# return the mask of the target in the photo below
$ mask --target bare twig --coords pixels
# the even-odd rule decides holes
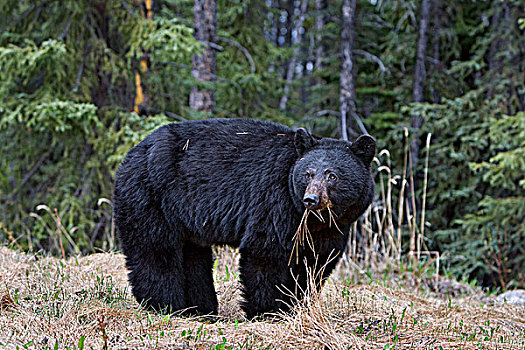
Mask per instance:
[[[17,194],[20,190],[26,183],[36,172],[44,162],[50,155],[54,147],[50,147],[46,153],[41,156],[25,176],[20,183],[16,189],[11,193],[9,197],[10,197],[8,201],[6,201],[3,205],[4,208],[12,202],[15,198]]]
[[[76,93],[78,90],[83,72],[84,67],[86,58],[92,47],[92,38],[90,38],[86,44],[84,49],[83,56],[81,62],[80,62],[74,87],[73,87],[72,91]]]
[[[331,115],[339,117],[341,114],[341,112],[332,110],[322,110],[311,114],[307,114],[304,118],[294,124],[294,126],[319,118],[326,115]],[[369,134],[366,129],[359,116],[354,112],[355,113],[351,113],[354,119],[359,127],[360,131],[364,134]]]
[[[8,28],[16,25],[26,18],[32,12],[36,10],[42,10],[40,9],[48,3],[49,2],[44,2],[44,3],[34,7],[28,9],[21,14],[18,18],[13,21],[9,21],[0,31],[0,35],[4,33]]]
[[[356,49],[352,51],[356,54],[363,56],[369,61],[371,61],[377,63],[381,71],[385,73],[389,73],[389,71],[381,60],[381,59],[374,55],[364,50]]]
[[[187,119],[177,114],[172,112],[159,110],[153,109],[150,108],[150,111],[154,113],[162,113],[168,116],[169,117],[182,122],[185,121],[187,121]]]
[[[174,66],[175,67],[179,67],[184,68],[191,69],[194,71],[198,71],[198,72],[207,74],[216,79],[220,81],[224,81],[232,84],[236,87],[242,92],[242,88],[236,81],[222,77],[210,72],[205,70],[193,69],[189,66],[184,64],[173,62],[160,61],[155,63],[157,63],[157,64]]]
[[[329,115],[338,116],[338,117],[342,114],[338,111],[330,110],[322,110],[311,114],[307,114],[304,118],[294,124],[296,127],[296,125],[316,119],[325,115]]]
[[[251,72],[253,75],[256,71],[256,67],[253,59],[251,55],[247,49],[239,43],[238,42],[231,39],[221,37],[217,37],[216,40],[221,41],[223,41],[233,45],[240,49],[244,54],[248,60],[250,64],[251,68]]]
[[[196,40],[214,49],[219,51],[223,51],[224,49],[223,47],[215,43],[209,41],[201,40]]]
[[[366,135],[368,135],[369,134],[366,129],[360,118],[355,111],[351,111],[351,114],[354,119],[359,127],[362,133]]]
[[[65,28],[64,29],[59,37],[59,40],[62,40],[67,34],[69,30],[70,26],[72,22],[72,21],[71,17],[66,24]]]
[[[129,6],[125,0],[121,0],[121,2],[126,10],[132,15],[135,16],[137,16],[137,13]]]

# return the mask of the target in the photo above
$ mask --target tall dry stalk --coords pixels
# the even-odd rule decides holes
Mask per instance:
[[[429,153],[430,147],[431,133],[428,133],[426,143],[426,155],[425,159],[424,178],[421,213],[420,232],[418,240],[418,247],[421,247],[423,241],[425,228],[425,223],[426,201],[427,190],[428,176],[428,171]],[[418,257],[419,260],[419,254]]]
[[[54,208],[54,212],[56,223],[56,228],[57,234],[59,241],[61,251],[63,259],[65,259],[65,253],[63,244],[62,239],[62,228],[60,216],[59,216],[57,208]]]
[[[66,238],[75,253],[79,254],[80,250],[74,241],[71,236],[79,227],[73,227],[69,230],[62,225],[61,218],[56,207],[53,212],[47,205],[37,205],[36,209],[37,211],[44,210],[48,213],[54,222],[55,226],[55,229],[52,229],[47,223],[43,216],[36,214],[38,213],[31,212],[29,216],[37,219],[44,228],[48,232],[49,236],[53,238],[55,247],[54,248],[60,251],[63,258],[65,259],[65,251],[64,246],[62,240],[62,234]]]
[[[416,173],[412,166],[408,135],[408,131],[405,127],[404,134],[406,143],[403,160],[403,167],[401,171],[396,171],[392,168],[390,154],[387,150],[382,150],[374,160],[378,175],[378,198],[365,213],[359,223],[355,223],[351,228],[347,259],[355,266],[359,266],[360,271],[382,271],[387,265],[398,269],[403,268],[402,264],[407,261],[412,268],[416,280],[420,272],[434,264],[439,272],[439,253],[427,250],[424,242],[426,201],[429,171],[428,166],[431,134],[427,135],[427,142],[421,211],[418,212],[414,187]],[[420,260],[422,255],[429,257],[428,262],[422,266]],[[403,232],[407,232],[407,241],[403,243]],[[408,251],[403,259],[403,246],[407,247]],[[397,206],[394,204],[397,194]],[[416,222],[420,217],[421,223]]]

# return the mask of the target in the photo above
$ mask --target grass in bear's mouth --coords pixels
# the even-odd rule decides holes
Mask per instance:
[[[304,242],[306,241],[311,249],[315,253],[313,244],[313,240],[307,225],[307,220],[310,213],[314,213],[316,216],[315,212],[308,209],[305,209],[298,228],[295,233],[293,240],[294,242],[291,254],[289,260],[288,265],[290,265],[295,251],[296,259],[296,263],[299,264],[299,246],[304,246]]]
[[[332,204],[333,203],[329,202],[326,208],[328,212],[329,216],[329,227],[331,227],[332,223],[332,221],[335,227],[338,231],[339,233],[343,234],[342,230],[339,228],[336,222],[337,215],[336,215],[331,208]]]
[[[315,255],[315,251],[313,243],[313,239],[307,225],[308,217],[311,214],[315,216],[320,222],[325,223],[326,221],[322,215],[321,211],[326,209],[328,213],[329,220],[328,221],[328,227],[332,227],[332,223],[339,233],[343,234],[342,230],[339,227],[336,222],[336,215],[331,208],[331,201],[325,208],[319,209],[314,211],[306,208],[301,219],[298,229],[297,229],[293,238],[294,244],[290,256],[288,264],[289,266],[291,262],[295,251],[296,259],[296,263],[299,263],[299,246],[304,246],[305,241]]]

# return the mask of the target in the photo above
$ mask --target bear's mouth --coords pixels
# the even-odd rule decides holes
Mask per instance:
[[[305,243],[309,245],[310,249],[315,252],[313,245],[313,239],[309,228],[308,227],[308,220],[310,215],[314,216],[318,220],[329,227],[334,227],[341,234],[343,234],[336,221],[337,216],[331,208],[332,204],[329,200],[323,208],[314,210],[306,208],[293,238],[293,246],[288,265],[290,265],[295,250],[296,256],[296,264],[299,264],[299,247],[305,245]],[[327,218],[323,214],[327,214]]]
[[[338,226],[336,220],[338,216],[332,208],[332,204],[329,200],[325,206],[321,208],[316,210],[306,209],[306,212],[308,212],[318,219],[322,223],[328,224],[328,227],[334,227],[342,234],[341,230]]]

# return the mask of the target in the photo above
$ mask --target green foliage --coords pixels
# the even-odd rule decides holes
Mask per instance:
[[[133,58],[142,50],[149,50],[155,59],[166,58],[189,61],[200,45],[193,40],[191,28],[171,20],[160,18],[151,24],[128,12],[121,1],[110,1],[100,4],[89,1],[70,2],[26,1],[10,2],[2,7],[4,14],[0,19],[0,55],[0,136],[4,141],[0,147],[0,204],[3,208],[0,220],[15,231],[15,236],[22,246],[48,250],[58,254],[60,238],[67,252],[74,253],[92,251],[96,248],[108,248],[107,243],[111,236],[111,206],[99,205],[99,198],[111,198],[112,180],[115,170],[127,151],[155,128],[169,121],[164,114],[141,117],[127,111],[133,100],[133,78],[136,62]]]
[[[470,35],[478,40],[471,42],[475,53],[470,60],[452,65],[448,73],[461,79],[475,77],[472,89],[463,95],[444,100],[444,108],[440,109],[428,127],[436,127],[435,133],[439,135],[438,154],[431,166],[437,174],[430,200],[434,205],[433,217],[437,225],[436,238],[442,249],[450,250],[450,264],[453,272],[476,279],[484,284],[502,287],[523,286],[525,279],[523,272],[523,241],[525,234],[523,223],[525,214],[523,181],[525,152],[523,101],[524,62],[516,59],[525,43],[523,34],[516,30],[515,23],[520,12],[514,4],[500,4],[487,11],[494,30],[487,31],[483,23],[472,27]],[[494,50],[508,41],[508,50],[500,53]],[[510,16],[506,21],[501,19]]]
[[[499,118],[491,118],[489,130],[490,151],[491,157],[485,162],[469,164],[470,168],[481,177],[484,185],[487,189],[480,202],[476,211],[465,215],[463,219],[457,220],[463,230],[468,241],[478,245],[480,249],[473,252],[476,259],[468,259],[456,265],[469,272],[477,268],[492,278],[491,282],[495,285],[516,287],[525,280],[525,273],[522,268],[525,264],[525,247],[522,243],[525,235],[525,113],[520,112],[513,116],[503,116]]]
[[[130,48],[126,55],[131,59],[141,57],[144,51],[151,52],[151,59],[153,62],[164,61],[188,61],[192,55],[200,51],[202,45],[193,39],[193,30],[185,25],[179,23],[178,19],[171,19],[159,18],[152,20],[141,19],[131,27],[130,40]]]
[[[317,9],[315,1],[309,1],[300,44],[292,32],[300,1],[218,1],[215,82],[198,83],[191,74],[191,59],[211,43],[200,43],[193,39],[193,0],[155,0],[153,20],[145,20],[131,0],[88,1],[26,0],[5,0],[0,3],[0,138],[0,219],[24,248],[30,247],[59,253],[59,231],[67,252],[86,252],[114,247],[111,225],[111,207],[103,199],[111,198],[114,171],[129,149],[155,128],[170,121],[201,118],[210,115],[190,110],[187,99],[194,85],[215,90],[215,117],[250,117],[307,127],[319,135],[338,137],[341,54],[341,1],[328,1],[325,8]],[[523,286],[524,197],[525,147],[524,140],[525,77],[523,8],[519,0],[478,2],[441,0],[432,2],[426,69],[425,103],[411,103],[420,1],[357,1],[354,61],[355,65],[356,111],[368,131],[377,138],[379,147],[390,150],[393,174],[402,172],[405,147],[404,128],[410,129],[410,116],[417,115],[424,119],[418,138],[422,142],[432,133],[429,167],[425,245],[445,257],[450,272],[495,287]],[[148,72],[140,72],[147,99],[146,115],[132,114],[136,75],[142,57],[148,60]],[[279,109],[288,66],[292,54],[299,52],[286,108]],[[422,183],[423,162],[418,162],[416,183]],[[317,16],[324,16],[323,28],[317,28]],[[350,120],[356,135],[360,133],[355,120]],[[401,226],[404,235],[410,230]]]

